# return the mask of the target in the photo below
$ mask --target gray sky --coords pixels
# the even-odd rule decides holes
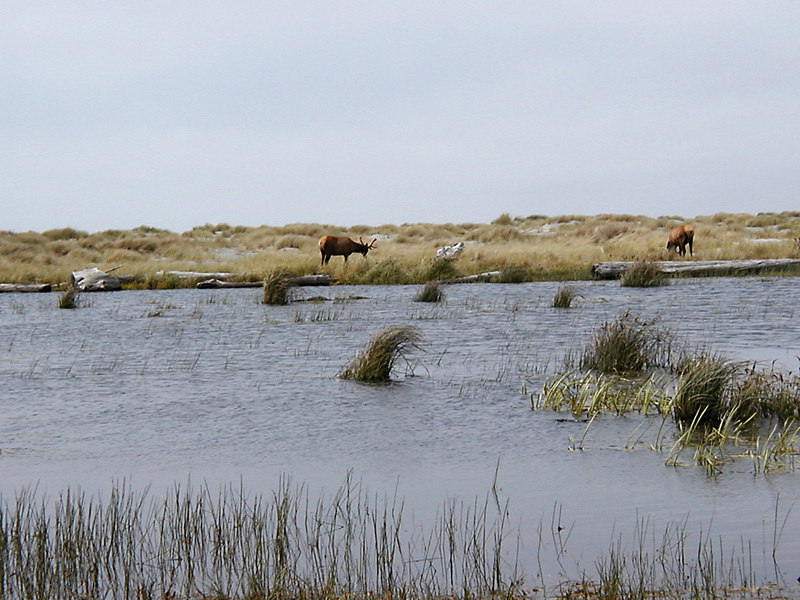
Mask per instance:
[[[181,232],[209,222],[250,225],[316,222],[339,225],[420,222],[489,222],[505,211],[513,216],[615,213],[695,216],[715,213],[800,210],[800,2],[792,1],[646,1],[568,2],[440,0],[370,1],[74,1],[3,0],[0,4],[0,230],[25,231],[71,226],[89,231],[149,225]]]

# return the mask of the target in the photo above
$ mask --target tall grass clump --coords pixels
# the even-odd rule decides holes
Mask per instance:
[[[414,302],[419,302],[434,303],[439,302],[443,299],[444,294],[439,283],[435,282],[427,282],[414,297]]]
[[[585,349],[580,358],[580,367],[584,370],[593,370],[601,373],[618,374],[642,372],[647,369],[666,366],[669,362],[670,346],[667,333],[658,327],[655,320],[648,320],[636,315],[626,312],[614,321],[604,323],[594,335],[592,343]]]
[[[71,286],[59,297],[58,304],[58,308],[63,309],[74,309],[79,307],[79,290],[75,287]]]
[[[577,294],[576,290],[570,286],[565,285],[559,287],[553,298],[552,306],[555,308],[570,308]]]
[[[398,359],[405,358],[409,351],[417,347],[421,339],[421,334],[417,328],[409,326],[388,327],[373,337],[364,351],[357,354],[355,358],[341,371],[340,377],[344,379],[352,379],[363,382],[386,382],[390,380],[392,370]]]
[[[639,261],[623,274],[620,281],[621,285],[625,287],[656,287],[665,285],[669,282],[666,276],[654,262],[646,261]]]
[[[676,388],[673,410],[674,418],[680,422],[702,422],[719,423],[731,405],[731,384],[741,366],[718,355],[702,352],[686,358],[678,368],[679,378]]]
[[[285,305],[290,303],[291,297],[292,277],[288,272],[278,269],[270,272],[264,280],[263,289],[263,298],[262,303],[272,305]]]

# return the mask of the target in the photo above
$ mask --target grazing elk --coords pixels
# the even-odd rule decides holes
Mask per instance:
[[[326,235],[319,239],[319,247],[321,255],[321,264],[323,265],[329,262],[331,256],[344,256],[345,263],[351,253],[360,253],[365,257],[369,250],[373,248],[376,240],[374,239],[368,244],[364,243],[361,237],[358,243],[347,237],[339,237]]]
[[[694,229],[689,225],[682,225],[673,228],[670,232],[668,241],[666,247],[668,251],[673,251],[677,249],[679,255],[685,256],[686,250],[686,246],[688,245],[690,255],[693,255],[693,243]]]

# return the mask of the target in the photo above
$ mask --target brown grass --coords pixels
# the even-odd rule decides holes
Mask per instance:
[[[793,240],[800,237],[800,212],[783,213],[741,214],[720,213],[688,220],[677,216],[650,217],[627,215],[513,217],[505,213],[489,224],[466,223],[338,226],[312,223],[280,226],[202,225],[180,234],[143,225],[128,231],[110,230],[92,233],[67,228],[55,229],[40,233],[0,231],[0,283],[57,283],[69,281],[70,271],[95,266],[101,269],[123,265],[118,274],[138,277],[142,281],[159,270],[242,273],[243,278],[259,280],[278,268],[300,275],[325,272],[346,283],[383,277],[364,276],[379,264],[390,264],[404,276],[393,277],[398,281],[419,283],[439,247],[464,240],[467,249],[452,265],[463,276],[512,267],[526,274],[527,279],[562,279],[587,277],[592,263],[613,260],[658,260],[667,258],[665,246],[669,228],[687,221],[695,228],[695,260],[800,257],[800,248]],[[367,257],[352,255],[346,265],[339,259],[320,269],[317,241],[324,234],[344,235],[367,240],[377,236],[376,246]]]

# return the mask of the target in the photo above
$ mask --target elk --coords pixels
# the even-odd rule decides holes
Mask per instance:
[[[690,255],[693,255],[693,243],[694,229],[689,225],[682,225],[673,228],[670,232],[666,248],[669,252],[677,249],[679,255],[685,256],[686,250],[686,246],[688,245]]]
[[[319,247],[321,255],[321,265],[328,263],[331,257],[340,255],[344,257],[345,263],[351,253],[360,253],[365,257],[369,250],[373,248],[376,240],[374,239],[367,245],[360,236],[358,243],[347,237],[341,237],[326,235],[319,239]]]

